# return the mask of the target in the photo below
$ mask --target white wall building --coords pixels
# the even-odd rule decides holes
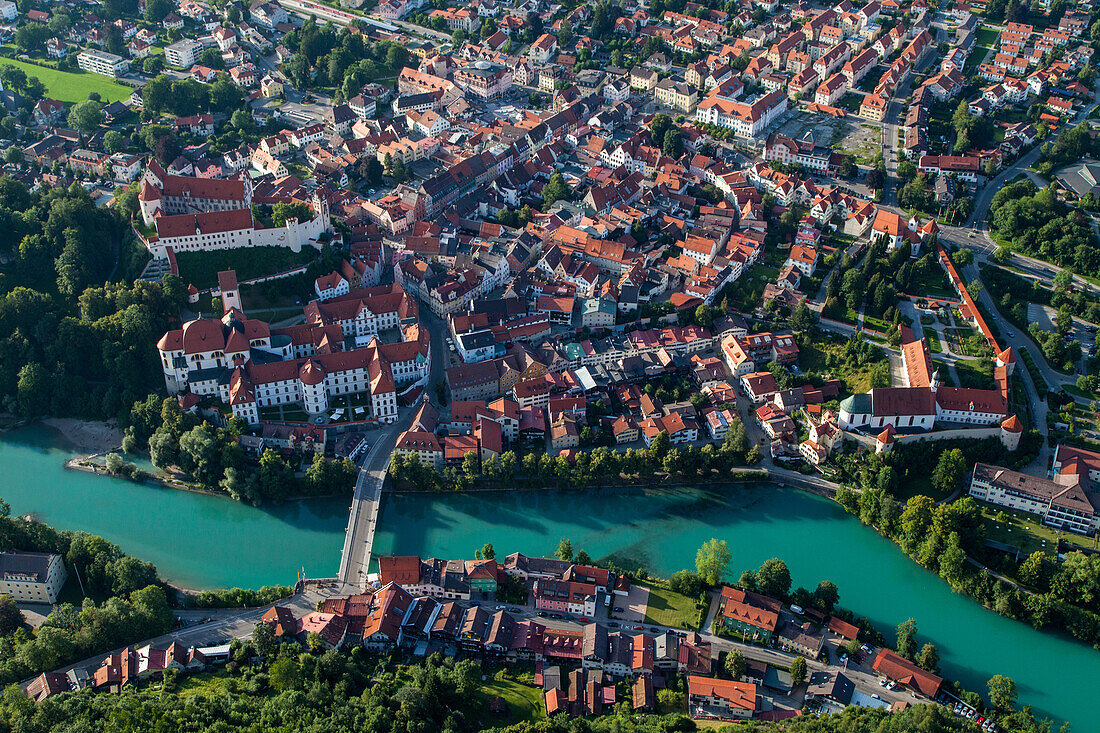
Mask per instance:
[[[60,592],[67,578],[67,574],[62,557],[57,554],[26,552],[2,552],[0,556],[0,595],[10,595],[16,602],[55,603]]]

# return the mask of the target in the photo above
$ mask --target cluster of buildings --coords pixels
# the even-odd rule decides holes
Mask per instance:
[[[305,324],[272,329],[267,322],[247,317],[241,306],[239,285],[233,271],[219,273],[219,288],[224,314],[222,318],[198,317],[164,334],[157,344],[167,390],[192,405],[206,396],[228,406],[232,414],[250,425],[259,425],[264,408],[292,406],[312,416],[327,414],[333,398],[346,396],[361,399],[362,419],[387,424],[397,419],[397,390],[425,380],[428,371],[429,335],[417,321],[417,303],[395,284],[357,289],[323,302],[315,300],[304,307]]]
[[[116,693],[141,681],[162,678],[167,671],[207,671],[228,661],[230,654],[230,644],[202,647],[187,647],[175,641],[162,649],[148,644],[141,647],[128,647],[120,652],[110,654],[95,668],[76,667],[66,672],[46,672],[33,679],[25,689],[27,695],[37,702],[60,693],[90,689],[95,691]]]
[[[142,237],[154,259],[169,259],[169,253],[198,252],[264,246],[286,247],[298,253],[304,245],[320,249],[323,236],[332,232],[328,201],[323,190],[308,192],[300,185],[293,189],[265,187],[257,197],[247,174],[223,179],[168,174],[155,160],[150,160],[144,172],[138,198],[141,215],[146,226],[155,228],[156,236]],[[255,219],[251,205],[256,204],[296,203],[306,203],[312,208],[312,218],[307,221],[290,218],[281,226],[266,227]]]

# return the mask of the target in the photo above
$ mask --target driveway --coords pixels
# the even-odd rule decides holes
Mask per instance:
[[[626,599],[618,597],[612,602],[617,606],[624,608],[624,612],[616,613],[615,617],[627,622],[640,623],[645,620],[648,603],[649,590],[645,587],[633,584]]]

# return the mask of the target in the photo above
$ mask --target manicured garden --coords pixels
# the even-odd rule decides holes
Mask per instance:
[[[1020,548],[1021,552],[1025,556],[1040,550],[1054,555],[1059,536],[1065,534],[1042,524],[1038,516],[1019,510],[1011,509],[976,500],[982,511],[982,521],[986,539]]]
[[[23,70],[29,77],[33,76],[38,78],[46,88],[46,94],[50,98],[67,103],[74,103],[88,99],[89,93],[97,92],[103,102],[119,101],[127,99],[133,91],[130,87],[117,83],[102,75],[79,71],[67,72],[0,56],[0,64],[15,66]]]

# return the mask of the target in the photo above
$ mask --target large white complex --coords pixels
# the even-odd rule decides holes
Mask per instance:
[[[280,227],[263,228],[257,225],[251,212],[252,192],[247,176],[231,179],[210,179],[167,175],[154,160],[145,171],[139,198],[139,206],[146,226],[156,226],[157,236],[145,241],[154,258],[165,258],[170,247],[174,252],[202,251],[257,246],[285,246],[298,253],[304,245],[320,248],[320,236],[329,231],[331,227],[328,201],[316,190],[309,198],[314,217],[305,223],[291,217]]]
[[[333,396],[369,393],[371,416],[381,422],[394,422],[397,417],[397,384],[410,384],[428,375],[429,334],[417,322],[417,305],[397,284],[356,290],[325,303],[313,302],[306,306],[306,324],[272,330],[266,322],[249,318],[237,307],[235,275],[222,273],[221,281],[225,314],[221,319],[199,318],[165,334],[157,344],[168,391],[175,393],[190,392],[198,396],[214,396],[231,406],[232,414],[251,424],[260,423],[260,408],[295,404],[311,415],[327,412]],[[400,335],[401,341],[383,344],[381,337],[383,330]]]
[[[77,57],[78,67],[89,72],[115,78],[125,73],[129,68],[129,60],[117,55],[97,50],[89,49],[81,52]]]
[[[1056,454],[1051,478],[1036,477],[996,466],[980,463],[975,465],[969,493],[975,498],[1001,506],[1024,511],[1040,516],[1044,524],[1082,534],[1094,534],[1100,527],[1100,495],[1097,491],[1094,476],[1100,474],[1100,454],[1073,447],[1061,445]]]
[[[994,372],[995,389],[954,388],[940,385],[938,374],[933,372],[931,356],[924,339],[916,339],[911,329],[902,326],[901,348],[907,386],[871,389],[868,393],[852,395],[841,402],[839,410],[839,425],[843,430],[864,429],[878,430],[888,427],[907,432],[928,431],[943,423],[959,427],[975,427],[998,425],[1008,417],[1008,379],[1015,362],[1011,349],[1007,349],[997,357]]]

